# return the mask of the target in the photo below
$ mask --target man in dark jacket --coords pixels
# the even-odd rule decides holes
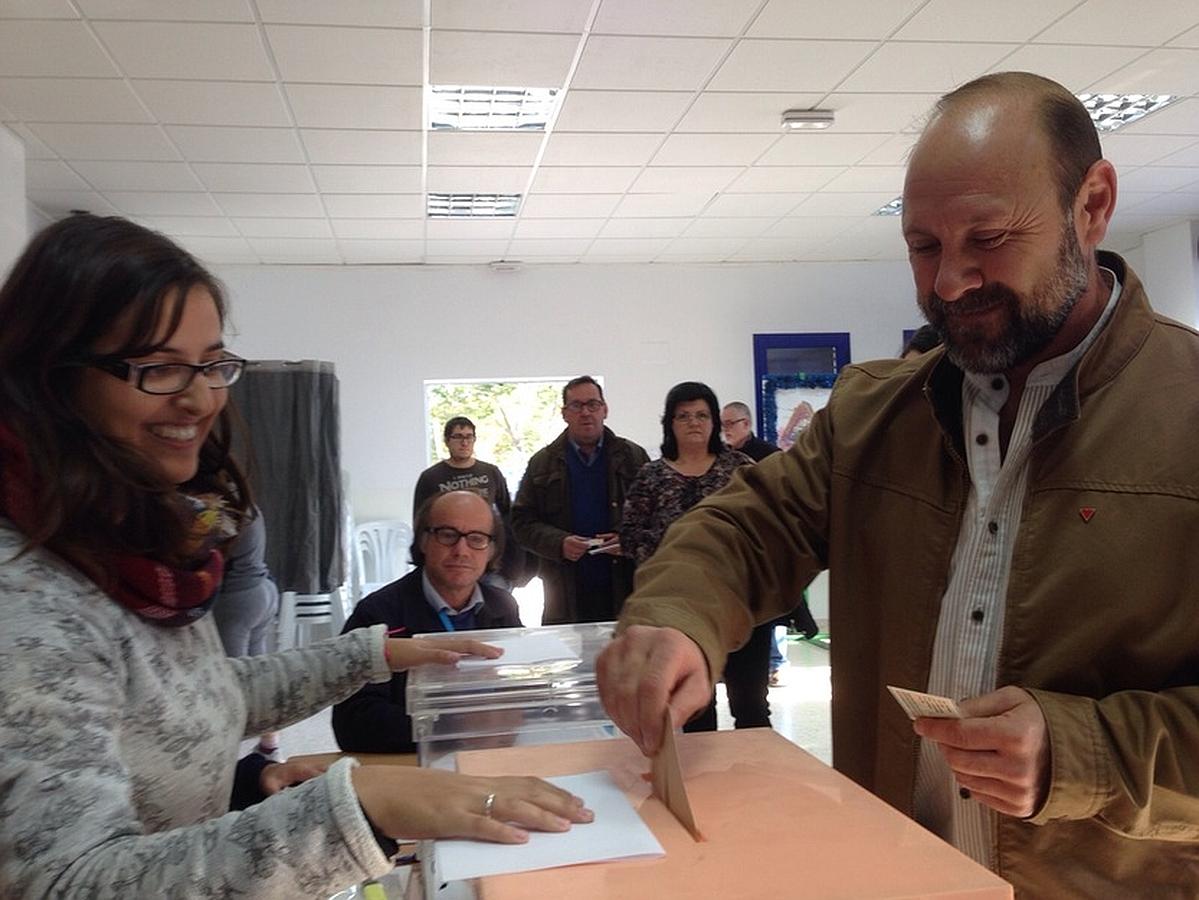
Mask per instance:
[[[397,633],[391,636],[409,637],[415,634],[522,626],[514,597],[499,588],[479,582],[490,564],[503,554],[503,529],[497,512],[479,495],[465,490],[436,495],[423,503],[416,517],[413,556],[418,568],[360,601],[344,630],[384,623]],[[406,710],[406,673],[395,673],[388,683],[369,684],[333,708],[332,725],[340,749],[353,752],[414,753],[411,721]]]
[[[632,587],[632,562],[620,554],[619,533],[626,490],[649,457],[638,444],[617,436],[603,424],[608,411],[600,385],[589,375],[570,380],[563,390],[563,417],[568,426],[557,439],[531,457],[512,508],[511,522],[518,541],[540,558],[540,572],[545,588],[544,624],[613,620]]]

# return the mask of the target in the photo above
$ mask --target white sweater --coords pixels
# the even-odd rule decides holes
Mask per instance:
[[[240,739],[297,721],[353,693],[367,681],[384,682],[391,676],[383,654],[383,626],[364,629],[302,649],[242,659],[226,659],[210,616],[184,627],[161,627],[124,609],[57,556],[39,549],[14,560],[23,538],[0,517],[0,898],[283,898],[322,897],[389,870],[350,785],[351,760],[339,761],[327,773],[242,812],[227,812]]]

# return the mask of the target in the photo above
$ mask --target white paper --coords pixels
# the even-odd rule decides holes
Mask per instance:
[[[582,798],[595,815],[593,823],[573,825],[569,831],[553,833],[530,831],[528,843],[516,845],[457,839],[435,841],[437,878],[445,882],[482,876],[526,871],[630,857],[663,856],[665,851],[607,771],[578,774],[544,779]]]
[[[963,718],[955,701],[950,698],[910,690],[893,686],[888,686],[889,691],[911,719],[922,717],[949,718]]]
[[[463,657],[458,664],[459,668],[474,668],[507,665],[527,665],[562,660],[580,660],[579,654],[573,650],[557,635],[533,631],[516,637],[489,640],[484,636],[479,638],[485,642],[504,649],[503,655],[497,659],[490,659],[479,657]]]

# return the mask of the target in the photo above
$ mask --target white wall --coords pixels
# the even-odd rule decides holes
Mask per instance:
[[[1196,252],[1199,224],[1187,221],[1146,234],[1142,238],[1144,265],[1143,279],[1152,305],[1156,311],[1193,327],[1199,324],[1199,257]]]
[[[27,242],[28,232],[24,144],[19,138],[4,126],[0,126],[0,282]]]

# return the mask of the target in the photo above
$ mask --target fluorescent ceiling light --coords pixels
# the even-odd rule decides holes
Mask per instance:
[[[1109,132],[1135,121],[1168,105],[1178,99],[1177,95],[1111,94],[1099,94],[1083,93],[1076,95],[1089,112],[1097,130],[1101,132]]]
[[[554,112],[560,90],[552,88],[491,87],[444,85],[431,85],[429,97],[430,128],[434,130],[499,130],[544,131]]]
[[[834,123],[834,110],[806,110],[793,109],[782,112],[781,125],[789,130],[816,130],[829,128]]]
[[[515,217],[521,200],[521,194],[429,193],[427,204],[427,217],[432,218],[496,218]]]
[[[898,197],[885,204],[875,211],[872,215],[879,216],[898,216],[902,214],[903,202],[902,197]]]

